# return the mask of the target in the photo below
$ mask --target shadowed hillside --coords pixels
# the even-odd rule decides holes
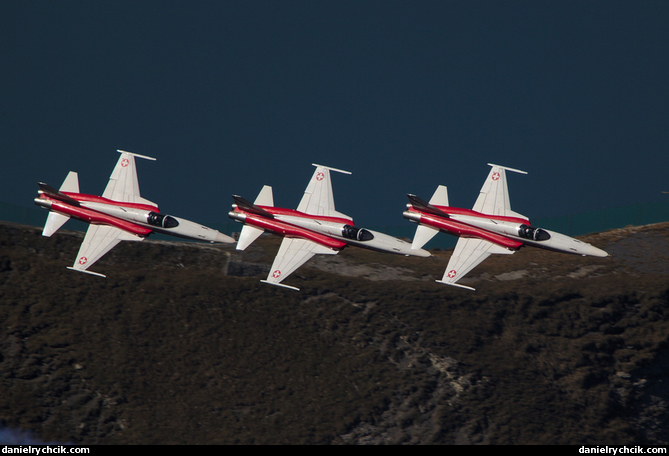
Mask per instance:
[[[669,391],[664,387],[669,369],[669,222],[590,235],[582,239],[611,253],[610,258],[585,258],[527,248],[513,255],[493,256],[473,271],[465,282],[478,288],[473,292],[434,283],[443,273],[450,251],[434,251],[432,258],[409,258],[350,248],[335,256],[316,257],[285,281],[302,289],[298,292],[262,284],[279,244],[279,238],[263,236],[243,253],[231,246],[159,241],[120,244],[93,267],[107,279],[69,271],[84,233],[62,231],[46,239],[37,228],[0,223],[0,426],[29,432],[43,441],[119,444],[230,444],[301,443],[324,444],[669,444]]]

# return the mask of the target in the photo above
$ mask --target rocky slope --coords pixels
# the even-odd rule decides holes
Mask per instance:
[[[432,259],[408,258],[349,248],[336,256],[316,257],[286,280],[303,291],[286,290],[260,283],[278,247],[278,239],[264,236],[244,253],[227,246],[160,241],[121,244],[100,261],[94,270],[108,274],[106,279],[68,271],[83,234],[63,230],[50,238],[41,237],[39,228],[0,223],[0,427],[28,432],[43,441],[83,443],[193,444],[274,443],[351,444],[669,444],[669,393],[665,386],[669,365],[669,223],[592,234],[584,239],[610,252],[611,258],[583,258],[527,248],[513,255],[493,256],[469,274],[476,293],[437,284],[451,252],[434,250]]]

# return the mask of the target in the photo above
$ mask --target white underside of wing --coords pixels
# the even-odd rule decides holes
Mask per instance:
[[[284,238],[265,282],[278,285],[287,277],[316,254],[336,254],[339,252],[331,249],[309,240],[297,238]]]
[[[111,175],[102,197],[116,201],[148,204],[157,206],[156,204],[141,197],[139,188],[138,179],[135,161],[135,156],[147,159],[154,160],[156,159],[144,156],[123,151],[119,151],[121,154]]]
[[[331,181],[330,170],[350,174],[349,172],[314,164],[316,168],[299,204],[297,210],[304,213],[321,216],[332,216],[350,219],[352,218],[335,210],[335,206]]]
[[[460,238],[450,259],[442,279],[438,282],[453,285],[460,280],[469,272],[486,259],[492,254],[511,254],[515,252],[485,240],[473,238]]]
[[[507,181],[506,170],[514,172],[526,174],[525,172],[511,168],[490,164],[492,167],[480,191],[480,193],[473,207],[473,210],[479,212],[486,214],[502,216],[512,216],[526,218],[526,217],[511,210]]]
[[[90,225],[88,229],[81,245],[76,259],[73,265],[70,269],[86,272],[86,270],[114,247],[121,241],[125,240],[136,241],[142,241],[144,238],[137,236],[115,227],[107,225]]]

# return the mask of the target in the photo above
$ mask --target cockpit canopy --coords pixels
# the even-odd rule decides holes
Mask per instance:
[[[354,240],[363,241],[368,241],[374,238],[373,234],[369,231],[365,229],[361,228],[357,228],[351,225],[345,225],[342,229],[342,233],[343,237]]]
[[[536,228],[525,224],[521,224],[518,230],[519,236],[526,239],[537,241],[544,241],[550,239],[550,234],[546,231],[540,228]]]
[[[148,223],[151,225],[164,228],[172,228],[176,227],[180,224],[174,217],[167,215],[161,214],[157,212],[149,212],[147,219]]]

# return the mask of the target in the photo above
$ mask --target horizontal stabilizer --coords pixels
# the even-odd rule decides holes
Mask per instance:
[[[50,211],[47,218],[42,234],[44,236],[49,237],[53,234],[65,224],[70,218],[70,216],[51,211]]]
[[[242,228],[238,240],[236,247],[237,250],[244,250],[258,238],[262,233],[263,235],[264,230],[253,226],[245,224]]]
[[[408,197],[413,207],[423,212],[429,213],[437,216],[449,218],[449,215],[441,210],[430,204],[413,194],[407,194]]]
[[[263,216],[265,217],[274,218],[273,214],[272,214],[238,195],[231,195],[234,201],[238,208],[248,212]]]
[[[439,232],[439,230],[430,226],[426,225],[418,225],[413,239],[411,248],[415,250],[421,249]]]

